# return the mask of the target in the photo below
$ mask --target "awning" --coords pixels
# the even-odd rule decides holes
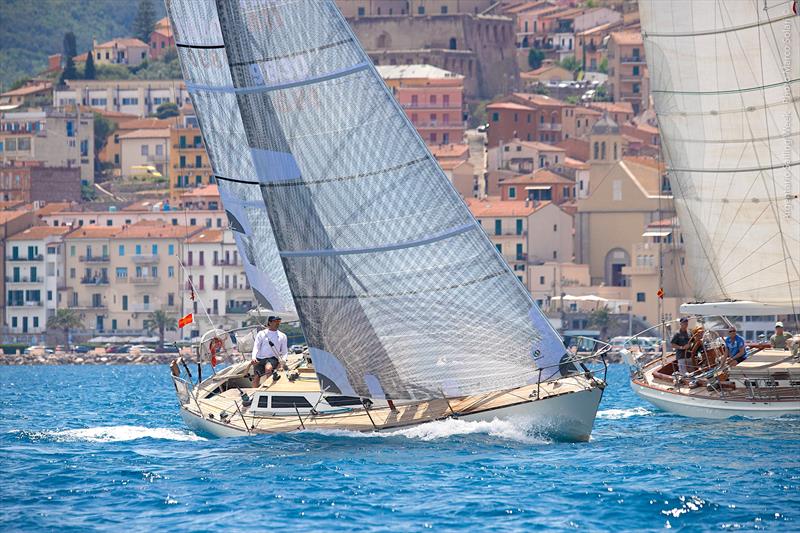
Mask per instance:
[[[525,190],[548,190],[552,189],[552,186],[544,185],[535,185],[533,186],[527,186],[526,185]]]
[[[668,236],[672,234],[672,230],[648,230],[643,233],[641,237],[664,237]]]
[[[757,316],[783,314],[792,314],[798,312],[798,308],[790,304],[767,304],[750,301],[727,301],[723,302],[688,303],[680,305],[680,312],[684,314],[707,316],[733,316],[750,315]]]

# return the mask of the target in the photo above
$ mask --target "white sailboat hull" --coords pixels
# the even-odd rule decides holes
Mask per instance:
[[[496,419],[519,420],[521,425],[531,428],[533,432],[556,440],[581,442],[589,440],[600,401],[602,397],[602,390],[599,386],[580,391],[572,392],[504,407],[471,413],[458,417],[462,421],[491,421]],[[233,437],[253,435],[258,433],[249,433],[231,425],[199,416],[197,413],[182,407],[180,411],[182,418],[190,429],[200,434],[218,437]],[[399,429],[395,427],[381,430],[390,431]]]
[[[631,382],[632,389],[639,397],[651,403],[662,410],[688,417],[714,419],[724,419],[738,416],[752,418],[774,418],[793,415],[800,416],[800,401],[792,402],[749,401],[743,400],[728,400],[691,396]]]

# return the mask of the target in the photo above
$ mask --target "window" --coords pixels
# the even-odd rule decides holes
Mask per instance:
[[[612,197],[613,201],[622,201],[622,180],[613,180],[612,185]]]
[[[162,156],[163,154],[163,145],[159,144],[158,143],[155,147],[155,154],[158,156]]]
[[[148,295],[143,295],[143,304],[146,306],[150,304],[150,296]]]
[[[149,145],[144,144],[140,146],[141,155],[146,156],[150,155],[149,154]]]
[[[425,7],[423,6],[418,6],[418,14],[420,15],[424,15],[425,13]]]
[[[118,250],[120,258],[125,256],[125,246],[123,245],[119,245]]]
[[[557,259],[558,256],[558,252],[554,250],[553,253],[553,259]]]
[[[70,248],[70,256],[73,257],[76,255],[76,247],[75,245],[71,245]]]
[[[76,275],[76,269],[74,268],[70,268],[70,277],[71,279],[75,279]]]
[[[633,93],[635,94],[639,94],[640,92],[640,84],[636,83],[634,84],[633,85]]]
[[[158,245],[156,244],[152,244],[151,251],[152,249],[152,255],[157,255],[158,253]]]
[[[173,293],[168,293],[167,304],[170,307],[175,305],[175,294]]]
[[[123,295],[122,298],[122,309],[123,311],[127,311],[128,309],[128,297],[127,295]]]
[[[174,244],[169,244],[168,247],[168,255],[172,256],[175,253]]]
[[[646,300],[646,296],[644,292],[637,292],[636,298],[637,296],[637,302],[645,302]]]
[[[633,66],[632,70],[633,76],[638,76],[640,72],[639,70],[639,66]]]
[[[167,273],[168,271],[168,277],[170,278],[174,278],[175,270],[174,271],[174,266],[168,266]]]
[[[502,245],[500,244],[495,244],[495,246],[498,252],[501,253],[502,253]]]
[[[516,219],[516,234],[518,235],[522,235],[523,231],[523,219]]]
[[[128,277],[128,274],[127,267],[117,267],[116,270],[116,277],[119,279],[123,279]]]
[[[313,408],[312,404],[303,396],[282,396],[274,395],[272,398],[272,408],[276,409],[279,408]]]
[[[495,221],[495,235],[501,235],[502,233],[502,220],[498,219],[496,220]]]
[[[492,117],[492,121],[494,122],[498,122],[499,120],[499,113],[497,112],[493,112]]]
[[[358,16],[364,16],[365,14],[365,8],[363,7],[358,7]]]
[[[510,199],[516,198],[516,188],[514,187],[509,187],[509,195],[508,195]]]
[[[441,6],[441,14],[448,14],[448,6],[444,5],[445,6]]]
[[[39,318],[36,316],[34,316],[33,319],[33,326],[34,328],[38,328],[39,326]]]
[[[539,279],[539,283],[540,285],[544,285],[545,283],[545,278],[544,276],[540,276]]]
[[[557,232],[557,224],[554,224],[553,227],[553,231],[556,232]]]
[[[136,244],[135,247],[135,255],[142,255],[142,248],[141,244]]]

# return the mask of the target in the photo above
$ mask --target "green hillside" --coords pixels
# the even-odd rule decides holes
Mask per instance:
[[[138,0],[0,0],[0,88],[6,91],[15,80],[32,75],[45,68],[48,55],[61,52],[64,32],[72,31],[76,35],[78,53],[87,52],[94,37],[100,42],[116,37],[126,37],[132,34],[132,26],[138,7]],[[158,19],[166,15],[163,1],[153,0]]]

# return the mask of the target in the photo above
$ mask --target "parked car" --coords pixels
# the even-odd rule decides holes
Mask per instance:
[[[180,353],[180,349],[176,346],[173,344],[165,344],[162,348],[158,350],[159,352],[164,353]]]
[[[85,354],[89,352],[93,349],[91,346],[81,345],[79,345],[74,347],[74,353]]]
[[[137,352],[141,354],[144,353],[154,353],[157,351],[156,350],[148,346],[144,345],[134,345],[129,347],[129,352],[126,353],[135,352]]]
[[[25,349],[23,353],[27,355],[48,354],[52,354],[54,353],[53,349],[48,348],[42,345],[35,345],[29,347]]]

